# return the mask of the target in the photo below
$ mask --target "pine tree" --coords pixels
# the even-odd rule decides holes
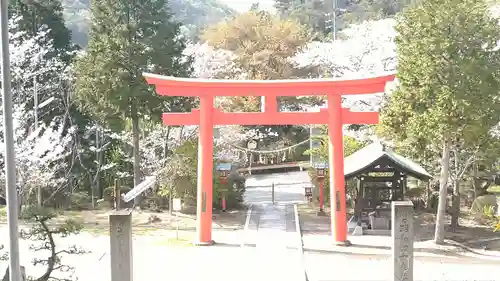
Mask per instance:
[[[105,0],[93,2],[91,9],[92,25],[90,29],[88,52],[76,63],[76,72],[77,78],[76,89],[81,108],[115,130],[125,129],[127,118],[132,124],[134,169],[134,186],[138,185],[141,180],[139,145],[139,123],[141,118],[146,117],[157,119],[161,116],[161,112],[170,110],[174,107],[189,110],[192,100],[186,99],[159,97],[145,81],[141,73],[146,72],[182,77],[190,76],[191,68],[191,60],[183,57],[182,53],[185,47],[185,42],[180,36],[180,24],[174,21],[165,0]]]

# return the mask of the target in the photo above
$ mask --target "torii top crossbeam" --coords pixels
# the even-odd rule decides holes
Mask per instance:
[[[369,78],[348,80],[330,79],[297,79],[275,80],[233,80],[211,79],[181,78],[145,73],[143,74],[148,84],[156,85],[157,94],[171,96],[191,96],[195,97],[208,96],[265,96],[269,97],[274,96],[321,96],[329,94],[347,95],[362,94],[370,94],[383,92],[387,82],[393,80],[395,76],[394,74]]]
[[[231,113],[223,112],[213,107],[211,120],[213,125],[229,125],[233,124],[246,125],[281,125],[286,124],[303,125],[326,124],[328,117],[328,109],[323,109],[319,112],[277,112],[276,96],[314,96],[368,94],[383,92],[387,82],[394,79],[394,74],[370,78],[351,80],[325,79],[300,79],[278,80],[230,80],[179,78],[145,73],[144,76],[148,83],[156,85],[156,90],[160,95],[175,96],[208,97],[213,98],[217,96],[266,96],[265,112]],[[342,108],[341,117],[343,124],[378,124],[378,112],[353,112],[346,108]],[[189,113],[163,113],[164,124],[173,125],[198,125],[200,121],[200,110],[193,110]]]

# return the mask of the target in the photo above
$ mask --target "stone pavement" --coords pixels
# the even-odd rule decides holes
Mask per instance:
[[[390,237],[376,236],[352,236],[348,238],[354,245],[350,247],[334,247],[331,236],[327,234],[303,234],[305,266],[309,281],[332,280],[344,281],[357,280],[375,281],[380,280],[391,280],[391,258]],[[472,280],[480,281],[495,280],[500,280],[500,276],[493,273],[500,264],[500,260],[494,257],[483,255],[472,256],[465,252],[457,252],[457,248],[451,245],[446,246],[428,245],[433,241],[415,242],[414,280],[441,280],[445,281]]]
[[[351,255],[345,253],[335,254],[305,253],[305,265],[307,269],[308,280],[313,281],[327,280],[336,281],[357,281],[361,280],[372,281],[386,281],[391,280],[391,263],[390,259],[386,257],[374,258],[373,256]],[[416,259],[414,262],[414,281],[420,281],[436,280],[449,281],[469,280],[484,281],[500,280],[500,276],[494,272],[498,272],[498,261],[492,262],[466,260],[438,259]]]
[[[246,181],[246,190],[244,196],[244,202],[247,204],[261,204],[272,203],[272,185],[275,184],[274,193],[274,198],[276,203],[281,204],[296,204],[305,203],[305,186],[310,184],[310,179],[308,174],[305,170],[301,172],[293,172],[265,175],[255,175],[249,176]]]
[[[296,231],[295,220],[295,212],[293,204],[305,202],[304,191],[304,183],[310,181],[307,172],[292,172],[283,174],[263,175],[255,175],[248,178],[246,183],[247,187],[244,197],[246,204],[250,205],[251,211],[248,225],[244,235],[244,246],[249,258],[254,261],[254,274],[248,276],[253,280],[305,280],[305,274],[302,259],[301,243],[300,233]],[[274,205],[272,201],[272,187],[274,183]]]
[[[263,204],[261,205],[253,205],[250,222],[246,231],[247,232],[246,239],[244,246],[249,257],[253,262],[255,270],[251,277],[254,280],[304,280],[305,274],[301,260],[300,237],[295,228],[295,215],[293,205],[288,204],[282,205]]]

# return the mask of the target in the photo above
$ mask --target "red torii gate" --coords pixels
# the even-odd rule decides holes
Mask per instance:
[[[347,234],[343,142],[343,124],[377,124],[379,119],[378,112],[351,112],[349,108],[341,108],[341,95],[382,93],[387,82],[394,80],[394,75],[355,80],[315,79],[287,80],[227,80],[180,78],[144,73],[147,82],[156,86],[157,93],[161,95],[200,97],[200,109],[194,110],[190,113],[163,113],[163,120],[165,125],[199,125],[198,171],[197,192],[197,245],[210,245],[214,243],[212,239],[213,128],[214,125],[290,125],[327,124],[330,144],[329,155],[330,178],[331,226],[332,234],[337,244],[348,244]],[[265,112],[241,112],[231,113],[223,112],[213,106],[214,100],[218,96],[265,96]],[[279,112],[277,102],[278,96],[327,96],[328,107],[317,112]]]

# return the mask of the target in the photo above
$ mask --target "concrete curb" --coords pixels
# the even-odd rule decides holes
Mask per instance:
[[[451,240],[445,239],[445,243],[456,247],[461,249],[471,254],[472,257],[480,259],[493,260],[499,260],[500,262],[500,256],[488,255],[486,251],[486,253],[481,253],[477,251],[477,249],[472,248],[465,245],[461,243]]]
[[[245,224],[243,230],[243,240],[240,245],[242,248],[245,247],[247,240],[248,232],[248,228],[250,223],[252,212],[252,206],[251,203],[248,207],[247,212]]]
[[[304,245],[302,237],[302,232],[301,230],[299,216],[298,211],[297,204],[293,204],[294,208],[295,226],[299,241],[298,249],[302,266],[303,267],[304,275],[304,281],[308,281],[307,271],[305,265],[304,249],[303,247]]]

